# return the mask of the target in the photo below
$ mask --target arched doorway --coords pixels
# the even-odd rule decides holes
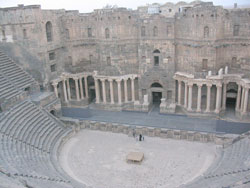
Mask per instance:
[[[236,106],[237,94],[238,87],[236,83],[235,82],[231,82],[227,85],[226,94],[226,110],[229,111],[235,111]]]
[[[152,97],[152,103],[155,105],[160,105],[161,101],[163,88],[161,84],[157,82],[156,82],[151,85]]]
[[[226,106],[226,109],[233,110],[235,110],[236,106],[237,91],[234,89],[229,89],[231,90],[227,90]]]

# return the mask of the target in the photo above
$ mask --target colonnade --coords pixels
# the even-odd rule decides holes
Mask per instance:
[[[99,103],[108,104],[106,103],[114,104],[116,103],[114,97],[114,82],[116,82],[117,86],[117,94],[118,100],[117,102],[120,106],[123,102],[125,103],[130,102],[128,96],[130,91],[131,93],[131,101],[134,102],[135,100],[135,80],[137,76],[135,75],[126,75],[128,76],[116,77],[102,77],[104,76],[98,77],[94,77],[95,82],[96,102],[98,105]],[[108,102],[106,93],[107,95],[106,81],[110,82],[109,83],[109,93],[110,99]],[[128,80],[131,80],[131,89],[129,92],[128,87]],[[123,82],[123,90],[122,87],[122,80]],[[123,99],[122,95],[123,97],[124,95],[124,101]],[[101,94],[102,96],[102,101],[101,98]],[[100,84],[99,82],[100,80]]]
[[[218,113],[222,110],[226,109],[227,87],[228,82],[215,83],[207,82],[201,83],[203,82],[196,82],[181,80],[177,80],[178,87],[177,98],[177,104],[184,107],[185,108],[189,111],[192,111],[201,112],[202,88],[205,85],[207,90],[206,95],[206,107],[205,112],[209,113],[212,112],[211,107],[211,89],[213,85],[216,87],[216,100],[214,112]],[[246,85],[241,83],[237,83],[238,87],[237,97],[235,110],[242,113],[247,113],[248,105],[249,89]],[[193,85],[197,85],[198,89],[197,98],[197,105],[195,109],[194,110],[192,105],[193,99]],[[182,104],[182,93],[184,93],[184,104]],[[184,92],[182,92],[182,83],[184,83]]]
[[[58,80],[54,80],[52,83],[52,84],[54,88],[54,92],[57,97],[58,97],[58,90],[57,88],[59,83],[62,82],[62,87],[63,91],[64,101],[67,103],[72,100],[71,93],[71,89],[69,79],[71,78],[73,79],[75,83],[75,87],[76,99],[78,101],[86,99],[84,98],[89,98],[88,87],[88,82],[87,80],[89,75],[79,75],[71,77],[69,76],[61,78],[63,79]],[[84,91],[83,88],[83,78],[84,80]]]

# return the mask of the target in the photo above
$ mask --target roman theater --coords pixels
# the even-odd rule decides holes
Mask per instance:
[[[250,188],[250,101],[249,97],[250,81],[250,6],[239,7],[236,3],[231,9],[215,5],[211,2],[194,1],[190,3],[185,2],[142,5],[135,10],[114,6],[107,6],[89,13],[81,13],[77,10],[56,9],[44,9],[39,5],[26,5],[20,4],[14,7],[0,7],[0,187],[7,188],[172,188]]]

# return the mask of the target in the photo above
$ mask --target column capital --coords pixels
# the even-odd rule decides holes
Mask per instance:
[[[80,79],[78,78],[80,77],[73,77],[73,78],[75,81]]]
[[[59,82],[52,82],[52,85],[56,87],[57,87],[58,83]]]
[[[124,81],[128,81],[128,78],[123,78]]]
[[[112,78],[108,78],[109,83],[110,82],[113,82],[114,79]]]
[[[203,83],[197,83],[197,85],[200,89],[203,85]]]
[[[209,88],[213,87],[212,86],[212,84],[210,83],[206,83],[206,86]]]
[[[221,88],[222,87],[222,83],[218,83],[214,85],[216,85],[216,87],[220,87]]]
[[[116,79],[115,81],[118,83],[122,82],[121,81],[121,79]]]
[[[187,83],[189,87],[193,87],[193,84],[195,83],[189,82]]]
[[[105,82],[106,79],[104,78],[99,79],[102,81],[100,82]]]

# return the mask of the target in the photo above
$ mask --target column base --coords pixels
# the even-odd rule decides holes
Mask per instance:
[[[201,109],[196,110],[197,113],[200,113],[201,111]]]
[[[214,112],[217,114],[221,113],[220,112],[220,110],[215,110]]]

